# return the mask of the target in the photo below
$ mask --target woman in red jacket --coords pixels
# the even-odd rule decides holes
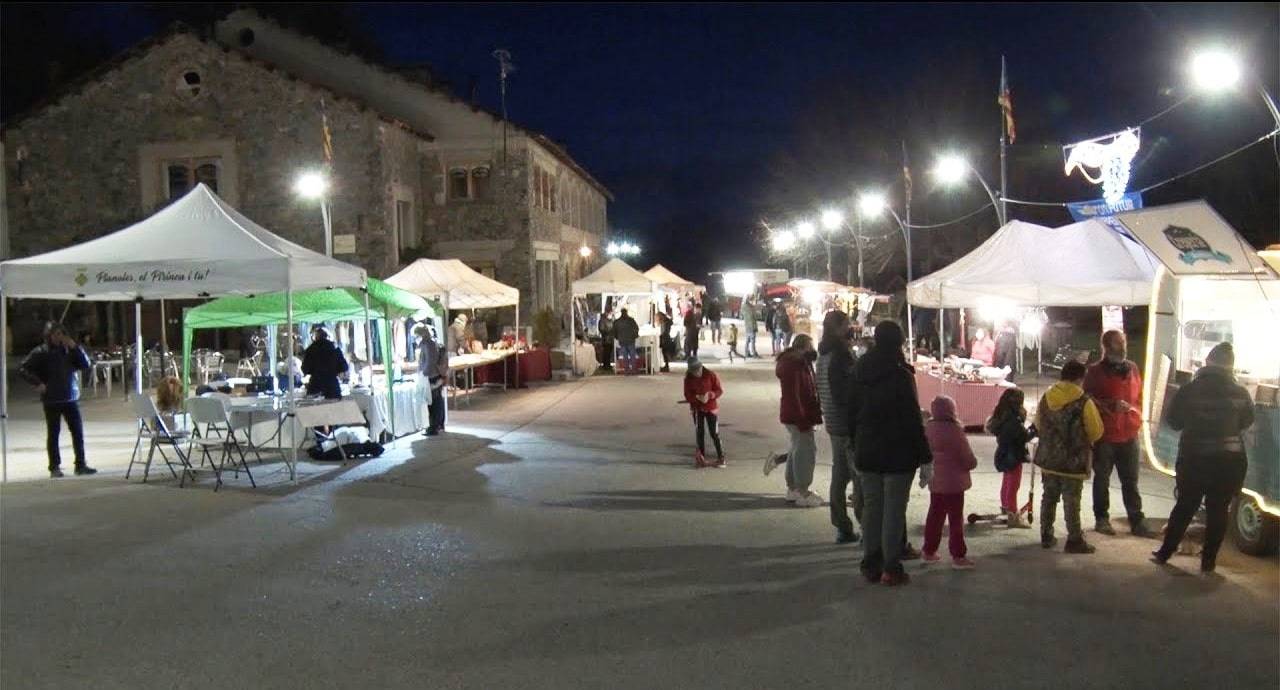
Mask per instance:
[[[684,386],[685,399],[689,402],[696,426],[696,437],[695,468],[713,467],[725,468],[725,460],[720,437],[718,433],[718,399],[723,396],[723,391],[717,375],[702,365],[696,357],[689,361]],[[714,464],[705,459],[705,431],[709,431],[717,453],[717,460]]]
[[[790,446],[787,456],[787,501],[798,507],[819,507],[823,505],[822,499],[809,489],[812,482],[816,456],[815,427],[822,424],[823,420],[812,363],[818,358],[812,338],[805,333],[795,337],[790,347],[777,358],[775,373],[780,382],[781,393],[780,408],[780,421],[787,430],[790,438]]]

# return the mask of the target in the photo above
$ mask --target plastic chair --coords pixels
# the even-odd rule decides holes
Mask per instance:
[[[236,478],[242,468],[255,489],[256,483],[252,476],[244,453],[244,449],[231,423],[229,412],[223,399],[216,397],[188,398],[187,409],[197,430],[202,423],[206,428],[206,436],[191,435],[189,442],[189,455],[198,446],[204,459],[209,461],[216,477],[215,492],[223,484],[222,475],[227,470],[227,461],[231,459],[231,468]],[[210,449],[221,449],[221,455],[216,463],[210,455]]]
[[[134,449],[124,478],[129,479],[134,464],[145,464],[144,469],[143,484],[147,481],[154,455],[158,450],[173,476],[180,479],[180,486],[184,486],[186,476],[190,474],[194,481],[194,471],[180,444],[188,439],[187,432],[169,429],[149,396],[144,395],[132,398],[131,402],[139,427]],[[166,445],[173,449],[182,468],[181,478],[174,468],[174,464],[163,450]],[[150,441],[145,463],[141,459],[141,446],[144,439]]]
[[[222,373],[224,360],[224,355],[220,352],[207,352],[198,355],[198,369],[204,383],[208,383],[213,373]]]

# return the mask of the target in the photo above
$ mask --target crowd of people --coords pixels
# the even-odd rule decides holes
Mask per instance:
[[[870,349],[858,358],[847,314],[833,310],[824,317],[822,342],[800,333],[776,356],[775,371],[780,390],[779,419],[788,436],[789,448],[764,460],[765,476],[785,465],[786,501],[798,507],[819,507],[825,502],[812,488],[817,450],[816,427],[825,427],[834,461],[826,501],[838,544],[864,543],[861,571],[868,580],[894,586],[910,581],[902,562],[918,555],[906,539],[906,508],[913,480],[930,492],[921,559],[938,562],[944,524],[948,527],[948,548],[954,569],[973,569],[964,538],[964,494],[972,487],[971,472],[979,465],[951,397],[918,400],[912,365],[906,360],[904,330],[893,320],[878,323]],[[1047,550],[1059,545],[1055,530],[1060,506],[1066,530],[1065,554],[1091,554],[1097,549],[1087,541],[1080,513],[1085,484],[1092,480],[1094,532],[1115,536],[1110,517],[1110,481],[1113,468],[1119,477],[1130,532],[1137,537],[1156,537],[1146,522],[1138,486],[1142,383],[1138,367],[1128,359],[1124,333],[1108,330],[1101,339],[1102,359],[1091,365],[1070,361],[1028,416],[1025,393],[1016,387],[1005,391],[984,426],[997,439],[993,465],[1002,475],[999,520],[1012,529],[1027,529],[1032,505],[1018,505],[1024,464],[1033,463],[1043,477],[1039,507],[1040,545]],[[1169,423],[1182,432],[1178,458],[1178,497],[1162,542],[1151,558],[1162,565],[1173,555],[1202,500],[1208,514],[1201,560],[1202,571],[1213,572],[1226,529],[1228,504],[1242,486],[1247,465],[1241,433],[1252,424],[1252,404],[1246,390],[1234,382],[1232,344],[1216,345],[1192,383],[1180,389],[1171,403]],[[716,401],[724,394],[720,380],[695,360],[684,387],[698,423],[697,467],[707,466],[702,427],[708,423],[721,463],[724,457],[715,424]]]

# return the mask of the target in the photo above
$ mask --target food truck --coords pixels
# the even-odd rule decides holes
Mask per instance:
[[[1163,415],[1176,391],[1191,380],[1210,350],[1221,341],[1231,341],[1236,352],[1236,380],[1248,390],[1254,402],[1255,423],[1243,435],[1249,464],[1244,488],[1231,507],[1229,533],[1243,552],[1260,555],[1274,553],[1280,543],[1280,250],[1256,251],[1206,203],[1199,201],[1116,215],[1117,229],[1143,243],[1159,263],[1153,283],[1144,377],[1143,442],[1148,461],[1158,470],[1175,475],[1179,433],[1168,426]]]

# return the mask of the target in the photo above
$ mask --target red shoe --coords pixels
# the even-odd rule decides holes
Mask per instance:
[[[695,463],[695,467],[699,469],[707,467],[708,465],[703,453],[700,451],[695,451],[694,459]]]

